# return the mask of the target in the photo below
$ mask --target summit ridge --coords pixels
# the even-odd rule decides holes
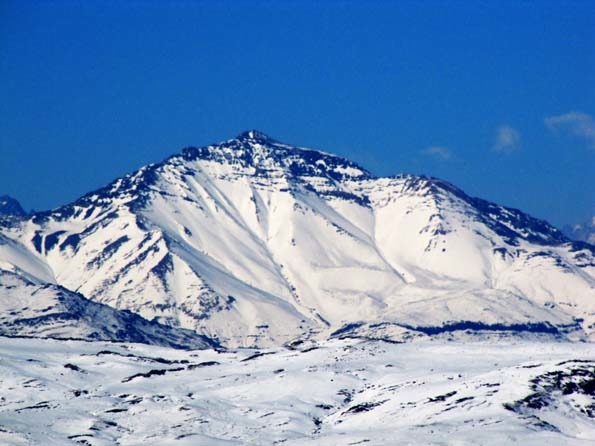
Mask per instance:
[[[268,142],[277,142],[266,134],[258,130],[251,129],[243,132],[238,135],[235,139],[240,140],[250,140]]]

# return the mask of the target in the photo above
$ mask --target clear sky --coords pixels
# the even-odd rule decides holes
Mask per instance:
[[[253,127],[285,142],[326,150],[352,159],[377,174],[418,173],[441,177],[464,189],[467,193],[518,208],[558,225],[584,221],[595,215],[595,6],[592,1],[417,1],[413,2],[215,1],[210,2],[140,1],[51,1],[0,0],[0,193],[17,197],[26,209],[46,209],[63,204],[149,162],[157,162],[188,145],[200,146],[230,138]]]

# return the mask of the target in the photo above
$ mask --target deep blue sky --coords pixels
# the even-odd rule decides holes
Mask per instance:
[[[524,210],[558,225],[588,220],[595,212],[595,7],[592,2],[501,2],[322,2],[132,2],[116,1],[54,2],[1,0],[0,5],[0,191],[18,198],[25,208],[43,209],[58,206],[145,164],[162,159],[188,145],[204,145],[232,137],[253,127],[287,143],[324,149],[353,159],[376,174],[421,173],[445,178],[471,194]]]

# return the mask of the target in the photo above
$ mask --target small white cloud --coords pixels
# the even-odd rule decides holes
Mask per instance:
[[[520,149],[521,143],[521,135],[517,130],[510,126],[505,124],[500,126],[497,131],[495,141],[492,150],[496,152],[503,153],[511,153]]]
[[[426,155],[430,156],[438,160],[446,160],[450,159],[452,154],[450,150],[444,147],[438,146],[433,146],[425,149],[420,152]]]
[[[583,139],[595,150],[595,119],[590,115],[586,113],[576,111],[572,111],[561,115],[546,117],[544,120],[545,124],[552,132],[557,133],[561,131],[566,132]]]

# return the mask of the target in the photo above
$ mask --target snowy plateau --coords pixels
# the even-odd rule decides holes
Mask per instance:
[[[189,147],[159,163],[148,165],[56,210],[26,214],[14,200],[2,196],[0,227],[0,445],[258,444],[395,445],[404,444],[595,444],[595,246],[571,239],[549,224],[517,210],[472,197],[442,179],[420,176],[377,177],[355,163],[328,153],[284,144],[254,130],[227,141],[202,148]]]

